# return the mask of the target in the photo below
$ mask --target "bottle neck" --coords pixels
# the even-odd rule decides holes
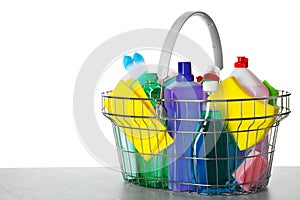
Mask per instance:
[[[145,79],[144,84],[158,84],[158,81],[156,80],[146,80]]]
[[[180,74],[176,76],[176,81],[179,82],[193,82],[194,80],[194,76],[192,75],[184,75]]]

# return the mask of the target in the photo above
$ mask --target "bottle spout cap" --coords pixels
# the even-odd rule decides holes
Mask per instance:
[[[130,56],[124,56],[123,59],[123,64],[125,69],[128,70],[129,66],[133,64],[134,61],[132,57]]]
[[[135,52],[133,56],[134,61],[137,63],[145,62],[143,56],[140,54],[136,52]]]
[[[177,75],[176,80],[179,81],[186,81],[190,82],[194,81],[194,77],[192,73],[191,64],[191,62],[178,62],[178,71],[179,75]]]
[[[204,79],[203,78],[202,76],[197,76],[196,79],[198,83],[202,83],[200,82]]]
[[[248,68],[248,58],[247,58],[244,56],[238,56],[238,58],[237,56],[238,60],[239,61],[235,62],[234,67],[237,68]]]

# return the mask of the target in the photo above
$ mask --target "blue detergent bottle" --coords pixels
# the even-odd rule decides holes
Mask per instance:
[[[230,133],[226,132],[226,129],[224,125],[224,121],[221,114],[218,110],[212,109],[207,110],[209,111],[204,110],[202,114],[202,118],[207,119],[199,128],[199,133],[200,134],[196,135],[194,147],[194,157],[195,155],[194,164],[194,170],[196,182],[199,186],[197,188],[198,193],[203,194],[212,194],[229,193],[235,189],[229,185],[234,183],[233,176],[232,178],[231,173],[239,166],[243,159],[238,158],[241,154],[241,153],[234,141],[231,137]]]
[[[202,85],[194,82],[194,77],[191,72],[191,62],[178,62],[178,74],[174,83],[165,88],[164,92],[165,106],[167,113],[167,118],[168,132],[174,139],[174,143],[168,147],[169,166],[168,179],[169,183],[168,188],[174,191],[195,191],[196,187],[193,185],[194,181],[193,168],[193,159],[192,144],[199,121],[196,120],[201,118],[202,105],[198,102],[193,102],[189,100],[199,100],[203,99],[203,90]],[[184,100],[182,101],[176,101],[178,100]]]

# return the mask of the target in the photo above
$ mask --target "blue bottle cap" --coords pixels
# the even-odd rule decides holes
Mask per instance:
[[[192,73],[191,72],[191,62],[178,62],[178,73],[179,73],[176,77],[176,81],[181,82],[187,81],[190,82],[194,81],[194,77]]]
[[[123,64],[126,70],[127,70],[129,66],[133,64],[133,58],[130,56],[124,56],[123,59]]]
[[[135,52],[133,56],[134,61],[137,63],[144,62],[144,59],[142,55],[136,52]]]

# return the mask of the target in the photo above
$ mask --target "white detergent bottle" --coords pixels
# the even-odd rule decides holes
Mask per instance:
[[[248,69],[248,58],[244,57],[237,57],[238,59],[234,66],[235,67],[231,75],[235,77],[239,83],[248,93],[254,97],[267,97],[269,96],[269,92],[267,87]],[[265,102],[263,103],[268,103],[268,99],[266,99],[261,101]]]

